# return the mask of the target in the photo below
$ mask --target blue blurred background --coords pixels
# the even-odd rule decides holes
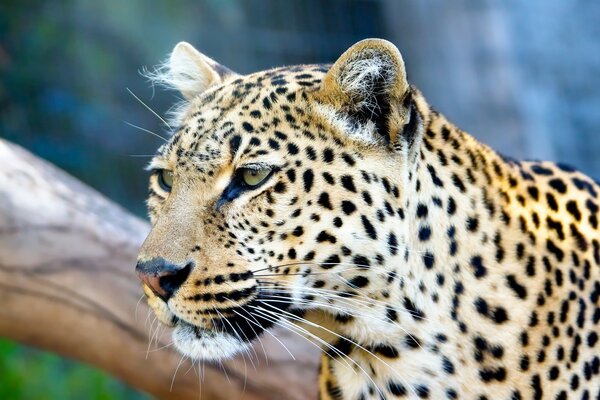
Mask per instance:
[[[154,91],[138,73],[142,67],[158,64],[179,40],[189,41],[204,53],[241,73],[287,64],[333,62],[350,44],[367,37],[383,37],[395,43],[404,55],[410,80],[424,92],[430,103],[464,129],[505,154],[520,157],[559,160],[573,165],[598,178],[600,173],[600,85],[600,2],[549,0],[522,1],[464,0],[228,0],[181,1],[106,0],[19,1],[5,0],[0,3],[0,137],[16,142],[74,175],[142,217],[147,180],[143,168],[160,140],[126,124],[134,124],[158,133],[164,131],[160,121],[130,94],[127,88],[163,116],[176,99],[176,93]],[[0,339],[0,399],[82,399],[145,398],[96,369]]]

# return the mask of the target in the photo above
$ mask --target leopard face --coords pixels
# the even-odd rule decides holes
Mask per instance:
[[[408,174],[410,153],[398,149],[414,140],[422,124],[405,80],[402,60],[396,49],[387,43],[366,41],[352,49],[332,68],[318,66],[282,68],[240,77],[220,67],[184,43],[173,51],[167,79],[176,81],[193,76],[198,80],[181,89],[190,99],[181,112],[179,128],[152,161],[149,206],[153,227],[140,252],[138,270],[145,283],[145,292],[162,322],[176,326],[174,340],[179,349],[194,358],[226,358],[244,349],[251,340],[283,319],[292,321],[308,309],[321,309],[341,318],[352,311],[337,305],[334,298],[315,301],[315,289],[351,293],[387,280],[391,272],[384,268],[386,257],[399,253],[403,239],[402,182],[396,179],[397,173]],[[387,134],[389,125],[399,131],[397,135]],[[401,103],[389,111],[391,98]],[[386,114],[380,114],[379,107],[387,108]],[[195,71],[182,70],[193,64]],[[397,170],[405,162],[407,171]]]

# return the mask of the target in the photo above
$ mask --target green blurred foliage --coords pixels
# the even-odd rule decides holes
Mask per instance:
[[[81,399],[100,400],[122,399],[141,400],[148,398],[107,375],[107,374],[94,368],[61,358],[55,355],[28,348],[6,340],[0,340],[0,399],[50,399],[77,400]]]

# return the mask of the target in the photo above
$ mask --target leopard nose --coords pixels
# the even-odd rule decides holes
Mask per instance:
[[[140,280],[148,286],[154,293],[165,301],[169,299],[186,280],[193,266],[193,263],[179,264],[172,263],[162,258],[154,258],[146,261],[138,261],[136,267],[136,271]]]

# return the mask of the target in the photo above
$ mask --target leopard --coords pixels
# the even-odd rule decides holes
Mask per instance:
[[[152,227],[139,252],[136,269],[151,309],[162,323],[173,328],[174,346],[193,360],[222,361],[248,349],[258,337],[282,325],[316,342],[322,350],[317,385],[320,399],[593,399],[600,399],[600,274],[599,185],[595,180],[566,164],[531,160],[519,161],[496,152],[459,128],[430,106],[421,92],[408,82],[403,56],[395,45],[383,39],[365,39],[351,46],[332,64],[290,65],[241,76],[184,42],[178,43],[166,61],[151,74],[153,82],[178,90],[183,97],[172,113],[170,135],[150,163],[148,208]]]

